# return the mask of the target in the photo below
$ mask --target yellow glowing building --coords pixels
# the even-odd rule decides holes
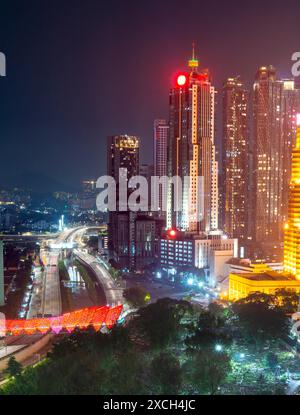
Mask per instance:
[[[288,220],[285,226],[284,249],[284,270],[294,276],[298,280],[300,280],[300,114],[297,114],[297,131],[296,144],[292,154],[292,165],[289,200],[288,211]]]
[[[293,276],[275,271],[265,266],[261,271],[254,267],[252,272],[235,274],[231,273],[229,276],[229,301],[235,301],[245,297],[254,292],[260,292],[268,294],[274,294],[278,288],[279,289],[293,290],[300,294],[300,281],[295,279]]]

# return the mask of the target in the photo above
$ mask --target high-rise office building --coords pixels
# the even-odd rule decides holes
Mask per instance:
[[[285,271],[291,273],[296,279],[300,279],[300,253],[299,249],[300,243],[300,116],[298,116],[298,122],[296,143],[292,152],[292,163],[290,187],[288,210],[288,219],[285,225],[284,250],[284,267]]]
[[[223,230],[232,237],[242,240],[246,238],[247,228],[247,217],[249,208],[248,199],[249,167],[248,169],[249,143],[249,130],[248,126],[249,106],[249,94],[238,77],[233,78],[228,78],[223,85],[223,130],[222,153],[222,208]]]
[[[139,173],[139,175],[144,177],[147,181],[148,187],[148,204],[149,212],[151,209],[151,179],[153,175],[154,167],[154,165],[142,163],[144,164],[140,164]]]
[[[153,135],[154,141],[154,176],[162,177],[163,176],[167,176],[167,149],[168,141],[169,127],[168,122],[164,119],[156,119],[154,122],[154,131]],[[158,190],[159,193],[154,195],[157,199],[158,197],[159,212],[163,216],[165,216],[165,212],[163,210],[163,191],[166,195],[167,190],[161,186]]]
[[[300,111],[300,89],[296,85],[294,80],[282,80],[283,86],[282,118],[283,149],[282,161],[283,187],[282,212],[282,219],[285,224],[288,216],[288,202],[289,188],[291,177],[291,167],[292,151],[296,143],[297,127],[296,116]]]
[[[119,168],[127,168],[127,178],[128,180],[132,177],[139,174],[139,138],[135,136],[123,135],[117,135],[108,137],[107,153],[107,157],[108,175],[112,176],[116,181],[118,186],[119,178]]]
[[[118,198],[120,173],[122,178],[124,172],[119,169],[127,169],[127,181],[134,176],[139,175],[139,138],[134,136],[122,135],[108,137],[107,152],[107,157],[108,175],[113,177],[116,181],[117,197],[117,212],[109,212],[109,225],[108,229],[109,235],[109,250],[112,257],[120,266],[129,267],[134,264],[135,248],[135,212],[120,210],[120,202]],[[131,193],[128,189],[128,195]]]
[[[276,80],[276,72],[274,67],[270,66],[268,67],[260,67],[256,75],[254,86],[254,127],[255,153],[255,183],[256,187],[255,196],[255,228],[256,232],[255,239],[258,242],[271,242],[279,240],[279,218],[282,202],[281,198],[282,180],[281,156],[282,150],[281,117],[281,108],[282,84]]]
[[[214,131],[215,107],[215,90],[211,83],[208,71],[198,71],[198,63],[193,50],[193,57],[189,62],[189,72],[181,72],[176,78],[175,84],[170,90],[169,113],[168,164],[168,177],[179,176],[182,180],[182,185],[181,209],[174,210],[174,200],[175,186],[170,185],[167,214],[167,227],[175,227],[180,230],[192,232],[207,232],[218,227],[218,191],[217,162],[215,158]],[[199,203],[202,195],[198,193],[203,192],[203,207]],[[190,181],[185,180],[184,177],[190,177]],[[202,179],[202,187],[200,181]]]
[[[154,130],[153,134],[154,142],[154,175],[159,176],[167,176],[167,147],[169,128],[168,122],[164,119],[156,119],[154,122]]]
[[[295,89],[294,81],[288,80],[277,80],[275,68],[270,67],[260,67],[257,72],[254,87],[254,132],[255,196],[255,240],[262,243],[279,242],[283,240],[283,225],[287,212],[288,186],[290,175],[291,148],[295,138],[295,114],[297,110],[299,90]]]

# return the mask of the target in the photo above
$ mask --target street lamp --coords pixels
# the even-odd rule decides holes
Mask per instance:
[[[215,351],[220,352],[221,352],[223,348],[222,345],[218,344],[216,344],[215,349]]]

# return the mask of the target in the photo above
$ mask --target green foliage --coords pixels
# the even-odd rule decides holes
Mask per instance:
[[[61,282],[62,280],[67,281],[70,279],[69,276],[68,272],[66,268],[65,263],[63,260],[59,260],[58,262],[58,266],[60,278]]]
[[[187,302],[174,300],[167,298],[159,300],[155,303],[143,308],[139,309],[139,316],[130,324],[136,336],[140,339],[142,343],[154,350],[161,350],[179,341],[185,328],[184,321],[188,314],[192,314],[192,306]]]
[[[121,277],[121,271],[117,269],[112,266],[109,268],[109,272],[112,278],[116,281],[118,281]]]
[[[272,352],[271,352],[267,354],[266,358],[266,362],[268,366],[271,370],[275,370],[279,363],[278,358],[276,354]]]
[[[0,390],[0,394],[47,394],[51,395],[64,394],[74,395],[87,394],[102,395],[209,394],[226,393],[228,385],[243,390],[251,384],[256,393],[273,394],[285,392],[279,381],[274,382],[275,369],[282,363],[282,356],[273,345],[272,336],[278,339],[277,330],[285,334],[286,316],[282,309],[276,306],[270,296],[253,295],[235,304],[230,311],[216,304],[210,305],[207,309],[195,308],[188,302],[169,299],[162,299],[139,309],[138,314],[127,322],[124,326],[116,326],[108,333],[96,332],[91,326],[84,330],[76,329],[72,334],[59,337],[45,360],[34,368],[27,368],[19,375],[14,363],[10,364],[15,377],[9,380]],[[259,337],[259,350],[253,363],[253,356],[243,342],[246,340],[252,342],[255,336]],[[216,344],[222,344],[223,348],[217,352],[215,348]],[[259,371],[257,366],[259,362],[262,375],[258,376]],[[240,332],[244,341],[240,341]],[[236,372],[240,368],[240,375]],[[267,345],[269,352],[265,351]],[[242,351],[244,356],[240,357]]]
[[[6,371],[7,374],[12,377],[15,377],[20,375],[22,371],[22,367],[21,363],[18,362],[14,356],[10,357]]]
[[[289,324],[284,311],[281,308],[274,305],[274,297],[266,294],[258,293],[252,293],[251,295],[234,303],[232,307],[234,312],[238,318],[238,324],[242,335],[245,341],[254,345],[258,348],[264,346],[266,342],[277,341],[288,336]]]
[[[201,309],[197,326],[189,332],[192,333],[187,337],[185,342],[190,352],[200,349],[209,349],[214,350],[216,344],[220,344],[224,346],[229,346],[232,341],[232,336],[230,331],[227,326],[227,317],[223,308],[216,304],[211,304],[208,310],[204,309]]]
[[[153,359],[151,363],[151,383],[153,386],[155,394],[167,394],[174,395],[179,393],[182,383],[183,379],[183,375],[179,360],[175,357],[165,352],[161,352],[158,356]]]
[[[297,311],[298,310],[299,302],[299,294],[294,291],[295,290],[281,289],[277,289],[275,293],[275,302],[276,306],[281,308],[286,314],[291,314]]]
[[[130,304],[134,307],[140,307],[144,306],[147,302],[147,293],[143,287],[137,286],[136,286],[128,288],[123,291],[123,296],[127,301]]]
[[[195,353],[192,356],[186,364],[186,369],[189,374],[189,379],[192,386],[191,388],[193,393],[208,394],[216,394],[220,385],[226,378],[231,369],[230,360],[229,356],[225,353],[221,353],[205,350],[200,350]]]

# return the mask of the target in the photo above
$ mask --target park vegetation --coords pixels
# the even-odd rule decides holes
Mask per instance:
[[[232,394],[236,393],[269,394],[284,393],[284,384],[280,376],[280,365],[284,368],[284,360],[281,355],[284,351],[283,340],[288,337],[290,329],[289,313],[295,310],[294,295],[289,292],[280,292],[281,299],[256,292],[228,307],[213,303],[206,309],[193,305],[189,302],[166,298],[140,307],[133,317],[128,319],[121,325],[117,325],[109,333],[97,332],[91,327],[84,330],[76,330],[70,335],[65,336],[55,344],[45,360],[34,368],[29,367],[21,372],[12,361],[9,370],[13,377],[1,388],[1,394],[88,394],[103,395],[206,394]],[[241,387],[246,387],[246,392],[241,392]]]

